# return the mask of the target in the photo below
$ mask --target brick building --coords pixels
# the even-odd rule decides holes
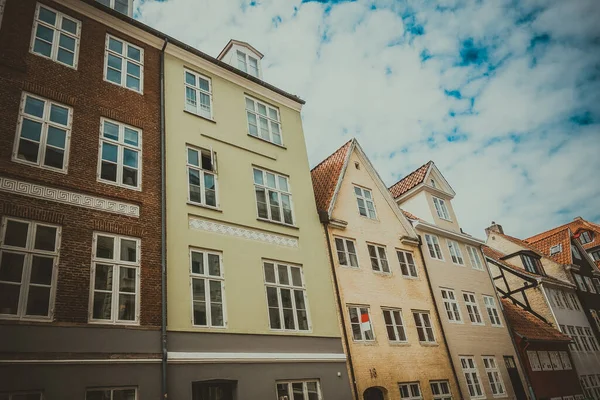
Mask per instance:
[[[159,84],[160,50],[137,39],[136,29],[119,30],[117,22],[126,17],[92,1],[56,0],[8,0],[4,5],[0,28],[0,213],[2,227],[0,233],[0,393],[44,393],[45,398],[156,398],[160,396],[161,250],[160,118],[160,88]]]

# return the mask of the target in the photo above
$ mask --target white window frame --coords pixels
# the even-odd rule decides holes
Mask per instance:
[[[598,293],[596,291],[596,289],[591,278],[587,276],[583,276],[583,278],[587,287],[589,292],[594,294]]]
[[[28,92],[23,92],[21,98],[16,134],[13,146],[12,161],[49,170],[66,174],[68,170],[70,144],[73,116],[73,108],[68,106]],[[24,118],[41,124],[40,138],[38,142],[28,138],[22,139],[33,143],[38,143],[38,157],[36,162],[28,161],[24,159],[18,158],[19,145],[21,138],[21,132]],[[57,168],[45,165],[44,160],[48,146],[58,148],[58,147],[47,144],[49,127],[54,127],[66,131],[63,164],[63,168]],[[25,114],[26,97],[44,102],[43,114],[42,118],[29,114]],[[68,110],[68,120],[66,126],[50,120],[51,109],[53,105]]]
[[[399,383],[398,385],[400,393],[400,400],[422,400],[423,397],[419,382],[408,382],[406,383]],[[418,394],[415,393],[415,388],[417,392],[418,390]]]
[[[143,158],[142,147],[143,137],[142,130],[138,128],[116,121],[102,117],[100,124],[99,151],[98,156],[97,177],[97,181],[107,184],[138,191],[142,191],[142,176]],[[116,182],[101,177],[102,169],[102,148],[104,142],[117,147],[117,161],[116,165],[117,169]],[[137,186],[129,185],[122,183],[123,177],[123,171],[125,167],[124,160],[124,149],[137,152],[138,157],[137,180]],[[118,126],[118,140],[116,140],[104,137],[104,128],[106,122]],[[138,136],[138,145],[136,146],[124,142],[125,128],[136,132]],[[134,169],[133,167],[127,166],[127,168]]]
[[[356,198],[358,211],[360,216],[374,220],[377,220],[377,213],[374,202],[371,189],[369,189],[355,185],[354,186],[354,194]],[[364,210],[365,215],[360,211]],[[363,205],[361,206],[361,201]],[[371,207],[370,209],[369,204]]]
[[[467,292],[463,291],[463,299],[467,308],[468,313],[471,324],[476,325],[486,325],[483,318],[474,292]]]
[[[462,313],[454,290],[447,288],[440,288],[441,292],[442,299],[448,320],[451,323],[463,323]]]
[[[236,48],[236,52],[235,56],[237,61],[238,61],[237,68],[242,71],[250,75],[260,79],[260,60],[256,57],[250,55],[244,51]],[[251,65],[250,61],[252,58],[256,63],[256,75],[250,72],[250,65]],[[240,55],[244,55],[244,61],[240,60]],[[242,63],[243,67],[239,64]]]
[[[341,237],[334,237],[334,241],[337,255],[338,259],[338,264],[343,267],[355,269],[361,268],[360,267],[358,259],[356,243],[354,239],[352,239]],[[339,254],[343,254],[345,258],[346,262],[342,264],[342,260]],[[348,245],[350,242],[354,248],[354,252],[351,252]],[[351,255],[353,254],[356,265],[352,265],[352,259]],[[340,242],[342,247],[341,251],[338,245]]]
[[[568,293],[570,300],[570,301],[573,306],[574,310],[580,311],[581,309],[579,302],[575,294],[570,292]]]
[[[248,135],[278,146],[285,147],[282,129],[282,125],[280,111],[277,107],[246,95],[245,98],[245,105],[247,128]],[[266,119],[266,131],[261,128],[260,118]],[[256,134],[251,133],[251,126],[256,126]],[[265,114],[260,114],[260,108],[265,107]],[[256,123],[255,125],[251,123],[251,115],[252,115]],[[277,143],[276,138],[278,135],[281,143]],[[262,134],[264,133],[268,133],[268,137]],[[277,125],[277,129],[272,128]],[[279,130],[278,134],[275,130]],[[249,107],[251,103],[252,108]]]
[[[593,238],[591,233],[589,232],[591,231],[584,230],[579,236],[579,240],[582,245],[588,244],[589,243],[593,241]],[[585,241],[583,240],[581,239],[585,239]]]
[[[395,308],[382,307],[382,312],[386,329],[388,340],[393,343],[407,343],[408,339],[401,309]],[[391,339],[389,333],[389,328],[391,328],[394,334],[394,339]],[[386,313],[388,313],[390,322],[392,323],[388,323],[386,319]],[[401,340],[401,332],[405,338]],[[395,317],[398,316],[399,320],[400,321]]]
[[[107,33],[105,41],[104,61],[104,70],[103,77],[105,82],[121,87],[143,95],[144,91],[144,49],[116,36]],[[119,84],[108,79],[107,71],[108,69],[108,55],[110,54],[121,59],[121,81]],[[128,73],[127,72],[127,65],[128,61],[140,67],[140,89],[138,90],[128,87],[126,81]],[[110,39],[117,41],[122,43],[124,53],[118,53],[110,49],[109,46]],[[140,61],[128,57],[127,52],[128,46],[138,50],[140,53]]]
[[[447,244],[448,248],[451,258],[453,264],[461,266],[465,266],[464,258],[460,249],[458,242],[448,239],[446,239]]]
[[[429,344],[436,343],[436,339],[432,320],[431,319],[431,315],[429,311],[421,311],[413,310],[412,312],[415,325],[417,330],[417,335],[421,344]],[[418,335],[419,331],[422,331],[424,336],[425,340],[421,340],[420,335]],[[429,321],[429,326],[427,326],[426,319],[422,316],[427,315],[427,321]]]
[[[256,207],[257,213],[257,218],[262,221],[272,222],[288,226],[295,226],[296,220],[294,210],[294,205],[291,186],[289,177],[278,173],[253,166],[252,169]],[[273,192],[277,195],[278,207],[280,211],[280,220],[273,219],[269,193]],[[260,216],[258,204],[257,189],[261,189],[265,195],[265,202],[267,210],[267,217]],[[292,222],[290,223],[285,222],[284,209],[282,200],[283,196],[287,196],[289,200],[289,205],[291,214]],[[268,186],[268,178],[269,174],[274,176],[275,183],[275,187]],[[255,178],[256,172],[254,171],[260,172],[263,183],[257,183]],[[280,178],[286,181],[287,190],[281,188]]]
[[[430,386],[432,393],[432,400],[452,400],[452,394],[450,384],[448,380],[439,380],[437,381],[430,381]],[[443,389],[443,385],[444,383],[447,389],[447,393]]]
[[[82,22],[66,14],[58,11],[44,4],[37,3],[34,18],[30,43],[30,53],[53,61],[61,65],[77,70]],[[51,47],[51,52],[50,57],[34,51],[34,47],[36,38],[36,33],[38,25],[43,26],[53,31],[53,37]],[[58,60],[58,53],[60,46],[60,35],[64,35],[75,41],[75,47],[73,53],[73,66]],[[56,18],[55,25],[51,25],[47,22],[43,21],[39,18],[40,8],[44,8],[51,12],[56,14]],[[76,33],[74,34],[63,29],[62,26],[63,18],[76,24]],[[39,39],[42,41],[47,43],[47,41]],[[67,49],[69,53],[72,50]]]
[[[213,115],[213,96],[212,79],[204,75],[186,68],[184,68],[184,110],[199,116],[210,120],[214,120]],[[188,89],[193,90],[195,94],[196,102],[196,106],[192,107],[188,102],[187,91]],[[200,100],[202,95],[207,96],[209,100],[208,111],[203,108],[203,104]],[[195,85],[188,83],[187,78],[187,74],[194,75]],[[204,89],[200,87],[200,80],[206,81],[208,84],[208,90]]]
[[[385,246],[379,245],[372,243],[367,243],[367,248],[372,269],[375,272],[386,274],[391,274],[389,263]],[[375,258],[371,253],[371,248],[375,252]]]
[[[563,369],[564,370],[571,370],[572,368],[572,364],[570,358],[570,357],[567,351],[559,351],[559,354]]]
[[[115,6],[116,2],[116,0],[106,0],[110,2],[109,3],[108,7],[122,14],[123,14],[121,11],[117,10]],[[124,14],[128,16],[131,17],[132,11],[132,7],[133,1],[131,0],[127,0],[128,4],[128,10],[126,14]]]
[[[484,303],[489,316],[490,322],[493,327],[503,327],[502,323],[498,309],[496,305],[495,298],[492,296],[487,295],[483,295]]]
[[[419,277],[418,270],[413,252],[408,251],[404,250],[400,250],[396,249],[398,259],[400,266],[401,273],[404,278],[411,279],[416,279]]]
[[[53,320],[54,314],[61,240],[61,226],[29,220],[7,216],[2,217],[0,241],[0,259],[5,252],[24,254],[24,256],[20,282],[18,284],[19,288],[19,296],[16,314],[6,314],[0,313],[0,319],[7,319],[49,322]],[[27,315],[27,306],[29,290],[31,286],[36,287],[46,287],[50,286],[50,290],[48,302],[48,313],[46,316],[34,315]],[[50,285],[30,282],[32,266],[33,256],[39,256],[53,259],[53,262]],[[8,221],[27,224],[28,228],[25,247],[12,246],[5,244]],[[35,249],[35,235],[39,226],[46,227],[56,228],[55,245],[55,250],[51,251]],[[18,283],[12,281],[1,281],[3,284],[14,285]]]
[[[267,316],[270,330],[284,332],[293,332],[308,333],[312,332],[312,328],[309,303],[306,288],[303,266],[278,261],[263,259],[262,262],[264,283],[265,285],[265,297],[267,309]],[[285,327],[284,311],[281,292],[289,289],[292,302],[292,310],[294,321],[294,328],[292,329]],[[270,308],[276,308],[269,305],[268,288],[275,288],[277,295],[277,309],[279,314],[280,328],[275,328],[271,326],[270,313]],[[306,319],[307,329],[300,329],[298,315],[298,311],[305,311],[306,315]],[[275,282],[271,282],[267,280],[266,268],[266,264],[273,265]],[[301,286],[295,285],[293,282],[292,268],[298,269],[300,273]],[[295,295],[295,291],[301,291],[303,296],[304,305],[304,309],[298,308]],[[279,266],[285,267],[287,276],[288,283],[280,283]]]
[[[528,350],[527,353],[529,363],[532,371],[536,372],[537,371],[542,371],[542,365],[538,356],[537,352],[535,351]]]
[[[467,254],[468,253],[472,268],[474,269],[483,271],[484,270],[484,266],[481,258],[478,249],[472,246],[466,245],[467,250]]]
[[[316,385],[318,396],[318,400],[322,400],[323,398],[319,379],[309,379],[305,380],[294,380],[276,381],[275,389],[279,399],[282,400],[284,399],[289,400],[299,400],[308,399],[308,383],[316,383]],[[293,383],[302,383],[303,393],[303,397],[300,399],[296,399],[294,395],[293,388]],[[287,385],[287,390],[288,396],[279,396],[278,385]]]
[[[485,398],[485,391],[483,390],[482,383],[475,359],[473,356],[461,356],[459,357],[461,364],[462,369],[466,382],[469,393],[470,399],[481,399]]]
[[[208,149],[186,145],[186,169],[187,191],[187,201],[192,204],[215,209],[219,209],[219,189],[217,163],[217,154],[211,149],[213,148]],[[199,177],[200,203],[191,199],[191,186],[190,179],[191,171],[197,172]],[[211,205],[207,203],[207,191],[211,191],[206,186],[206,176],[208,175],[212,176],[214,181],[215,205]],[[211,163],[212,170],[203,169],[202,160],[203,153],[208,153],[210,153]],[[190,161],[190,152],[197,152],[198,165],[196,165]]]
[[[491,356],[482,356],[485,371],[488,378],[489,383],[491,391],[494,397],[503,397],[507,396],[506,388],[495,357]]]
[[[137,387],[130,386],[132,387],[97,387],[87,388],[86,391],[86,400],[87,398],[88,392],[99,391],[108,391],[110,390],[111,395],[110,399],[112,400],[114,397],[114,392],[117,391],[133,390],[135,391],[135,395],[134,399],[137,400],[139,399],[137,388]]]
[[[550,247],[550,256],[552,256],[561,252],[562,250],[562,244],[558,244]]]
[[[536,274],[541,274],[541,269],[537,259],[528,255],[521,255],[521,257],[525,270],[528,272]]]
[[[133,237],[104,232],[95,231],[93,234],[91,275],[89,293],[89,302],[88,321],[89,323],[109,325],[139,325],[140,321],[141,285],[141,239]],[[112,277],[113,280],[111,292],[111,319],[97,319],[93,317],[94,299],[96,272],[96,268],[98,264],[110,266],[113,268]],[[120,268],[128,268],[135,269],[136,274],[135,295],[135,316],[134,320],[122,320],[118,319],[119,304],[119,286]],[[109,237],[113,239],[113,258],[111,259],[96,257],[98,236]],[[136,242],[136,261],[134,262],[120,260],[121,248],[121,240],[127,240]],[[106,289],[101,292],[108,292]]]
[[[189,264],[191,304],[191,322],[193,327],[210,328],[217,328],[222,329],[227,328],[227,311],[226,306],[225,283],[223,259],[222,253],[210,250],[195,248],[189,248]],[[204,285],[204,292],[205,296],[204,300],[206,315],[206,325],[196,324],[194,318],[194,303],[201,300],[194,300],[194,280],[202,280]],[[221,289],[221,301],[223,325],[216,325],[212,323],[212,306],[213,302],[210,295],[210,282],[219,282]],[[193,259],[192,257],[194,253],[202,255],[204,274],[193,272]],[[208,255],[217,256],[219,261],[219,276],[210,274]]]
[[[371,342],[375,341],[375,333],[372,319],[370,311],[370,307],[365,305],[347,305],[348,317],[348,322],[350,325],[350,332],[352,336],[354,342]],[[369,324],[369,329],[363,330],[361,319],[361,315],[363,314],[363,310],[367,311],[368,320]],[[358,325],[360,333],[361,338],[359,339],[355,338],[354,333],[353,326]],[[351,310],[354,310],[356,313],[358,318],[358,322],[352,322],[352,315]],[[371,332],[371,338],[368,338],[367,332]]]
[[[425,234],[425,241],[428,248],[430,257],[433,259],[444,261],[444,259],[440,244],[439,243],[439,238],[435,235]]]
[[[437,214],[439,218],[447,221],[452,222],[449,211],[444,200],[437,197],[432,196],[435,209]]]
[[[552,365],[548,351],[537,351],[538,357],[540,361],[541,365],[543,371],[552,371],[553,369]]]

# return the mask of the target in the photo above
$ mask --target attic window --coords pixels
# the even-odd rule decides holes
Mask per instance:
[[[581,243],[582,244],[586,244],[591,242],[592,240],[592,235],[590,231],[584,231],[580,234],[579,239]]]
[[[527,255],[522,254],[524,255],[521,255],[522,261],[525,268],[528,272],[541,275],[541,272],[539,262],[540,261],[535,258]]]
[[[360,166],[359,162],[355,162],[355,168],[358,170],[360,170]]]
[[[550,254],[551,256],[561,252],[562,250],[562,244],[557,244],[559,245],[555,245],[550,248]]]
[[[258,60],[255,58],[239,50],[237,50],[238,69],[242,70],[242,71],[247,73],[258,78],[259,77],[258,64]]]
[[[126,15],[131,16],[130,11],[130,1],[128,0],[97,0],[98,2],[119,12]]]
[[[431,185],[433,188],[437,188],[435,181],[432,179],[431,180]]]

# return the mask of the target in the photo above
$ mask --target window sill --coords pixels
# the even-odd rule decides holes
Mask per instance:
[[[411,346],[411,342],[410,344],[407,340],[407,342],[401,342],[389,341],[389,345],[395,347],[407,347]]]
[[[261,141],[267,143],[285,150],[288,148],[283,145],[280,145],[276,143],[270,141],[257,136],[252,135],[249,133],[246,134],[250,137]]]
[[[420,280],[420,278],[418,276],[416,277],[404,275],[401,276],[405,279],[412,280]]]
[[[105,76],[103,80],[108,83],[115,86],[120,87],[127,90],[134,92],[143,96],[143,89],[139,90],[139,91],[128,87],[124,85],[113,82],[107,79],[106,76]],[[140,82],[143,86],[143,80],[144,79],[140,78]]]
[[[375,218],[371,218],[367,216],[363,216],[363,215],[359,213],[359,216],[364,219],[372,222],[373,223],[379,223],[380,221],[379,219]]]
[[[16,163],[46,170],[66,175],[68,174],[68,171],[66,165],[64,169],[60,169],[34,163],[28,161],[22,160],[13,155],[12,160],[12,161]]]
[[[99,177],[97,177],[97,182],[124,189],[129,190],[140,192],[142,191],[141,185],[138,187],[131,186],[117,183],[112,181],[102,179]]]
[[[281,226],[286,227],[297,230],[301,229],[299,227],[295,225],[291,225],[271,220],[258,217],[257,220],[260,221],[264,222]]]
[[[121,327],[136,326],[140,326],[140,325],[139,321],[135,322],[118,322],[110,321],[92,320],[88,320],[88,324],[93,325],[99,325],[107,327]]]
[[[461,319],[461,321],[452,321],[448,320],[448,323],[459,325],[464,325],[464,323]]]
[[[390,272],[386,272],[374,270],[371,271],[377,275],[379,275],[387,277],[391,277],[392,275],[392,273]]]
[[[192,323],[192,327],[194,330],[201,331],[211,330],[213,329],[220,330],[224,330],[228,328],[227,326],[209,326],[193,325]]]
[[[428,347],[437,347],[440,345],[436,342],[419,342],[421,346]]]
[[[222,213],[223,211],[223,210],[217,207],[210,206],[199,203],[191,202],[192,201],[187,201],[186,204],[192,206],[206,209]]]
[[[184,110],[186,109],[182,110],[186,113],[202,119],[209,122],[216,124],[217,123],[214,119],[206,117],[203,116],[188,110]]]
[[[11,321],[27,323],[30,322],[49,323],[53,322],[53,318],[51,317],[34,317],[18,316],[10,314],[0,314],[0,320],[5,321]]]

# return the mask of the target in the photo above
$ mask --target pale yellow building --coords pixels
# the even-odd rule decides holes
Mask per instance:
[[[393,399],[434,399],[460,398],[455,377],[449,361],[448,352],[419,251],[418,238],[410,223],[404,216],[356,140],[351,140],[313,169],[312,175],[318,209],[327,234],[333,265],[333,271],[339,295],[340,317],[345,330],[350,373],[355,382],[353,388],[358,398],[366,400]]]
[[[262,81],[261,54],[245,42],[231,41],[217,59],[198,52],[167,45],[165,59],[167,226],[169,396],[176,399],[349,399],[350,391],[325,243],[315,206],[300,113],[304,101]]]

